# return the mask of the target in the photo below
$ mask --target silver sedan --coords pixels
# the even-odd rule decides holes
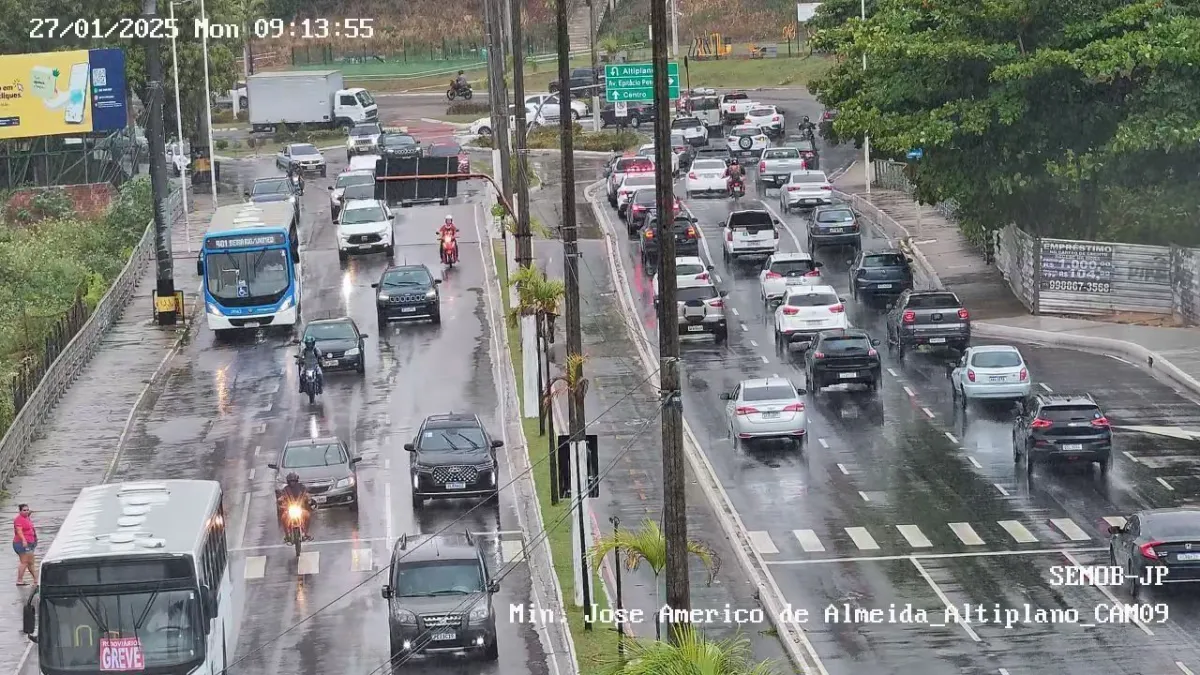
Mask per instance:
[[[975,346],[968,348],[957,365],[950,372],[952,395],[963,408],[970,399],[1007,400],[1020,400],[1029,396],[1032,388],[1032,380],[1027,366],[1019,350],[1014,346]]]
[[[779,377],[744,380],[731,392],[721,394],[721,399],[727,402],[727,418],[731,434],[736,443],[772,439],[793,441],[798,447],[802,445],[807,432],[807,416],[804,401],[800,398],[808,392],[794,386],[789,380]]]

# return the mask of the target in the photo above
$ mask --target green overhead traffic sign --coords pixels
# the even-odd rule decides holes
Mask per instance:
[[[610,64],[605,66],[606,102],[653,102],[653,65],[649,63],[637,63],[635,64]],[[678,99],[680,95],[679,69],[677,62],[668,62],[669,99]]]

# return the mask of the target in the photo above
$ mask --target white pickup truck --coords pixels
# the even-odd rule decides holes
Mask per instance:
[[[725,124],[735,126],[742,123],[751,109],[760,106],[744,92],[733,92],[722,95],[720,101],[721,118]]]

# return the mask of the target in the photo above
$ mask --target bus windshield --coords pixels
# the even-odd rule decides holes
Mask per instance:
[[[94,672],[106,670],[140,670],[188,664],[203,658],[205,636],[198,593],[192,590],[144,591],[95,595],[82,591],[74,596],[42,597],[39,636],[39,658],[42,668],[67,671]]]
[[[290,275],[287,258],[288,251],[284,247],[249,251],[207,252],[205,266],[207,291],[220,303],[229,306],[241,306],[274,303],[290,285]]]

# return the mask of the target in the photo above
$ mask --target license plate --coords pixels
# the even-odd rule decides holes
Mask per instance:
[[[829,228],[827,233],[836,234],[840,234],[844,232],[844,228]]]
[[[1079,451],[1083,449],[1083,444],[1066,444],[1061,446],[1063,450],[1070,451],[1074,450],[1075,451]]]
[[[339,362],[337,359],[325,359],[322,361],[322,365],[328,367],[337,366]]]
[[[1200,560],[1200,553],[1180,553],[1176,555],[1176,559],[1182,561],[1191,561]]]
[[[801,202],[805,204],[814,204],[818,201],[814,199],[802,199]]]
[[[415,313],[417,309],[416,307],[404,307],[400,309],[402,313]]]
[[[456,639],[456,633],[453,631],[440,631],[432,633],[431,640],[436,641],[451,641]]]
[[[689,326],[686,328],[690,332],[699,332],[703,331],[704,327],[697,325]]]
[[[989,378],[990,382],[1003,382],[1007,380],[1007,378],[1003,376],[992,376]]]
[[[255,328],[260,326],[261,324],[259,322],[255,321],[249,321],[245,323],[244,322],[244,327],[253,327]]]
[[[788,277],[784,283],[789,286],[803,285],[805,280],[801,277]]]
[[[361,250],[368,250],[372,248],[372,244],[359,244],[358,247]]]
[[[761,416],[765,419],[778,418],[781,414],[778,412],[764,412]]]
[[[946,342],[946,338],[942,338],[941,337],[937,338],[930,338],[929,341],[930,344],[941,344]]]
[[[313,499],[314,503],[319,504],[325,503],[327,498],[326,496],[313,496]]]
[[[857,377],[857,372],[844,372],[839,374],[840,379],[853,379]]]
[[[889,289],[893,288],[893,284],[888,283],[890,284],[879,284],[878,283],[877,288],[884,289]]]
[[[446,489],[455,490],[461,490],[466,488],[466,482],[451,482],[445,484]]]

